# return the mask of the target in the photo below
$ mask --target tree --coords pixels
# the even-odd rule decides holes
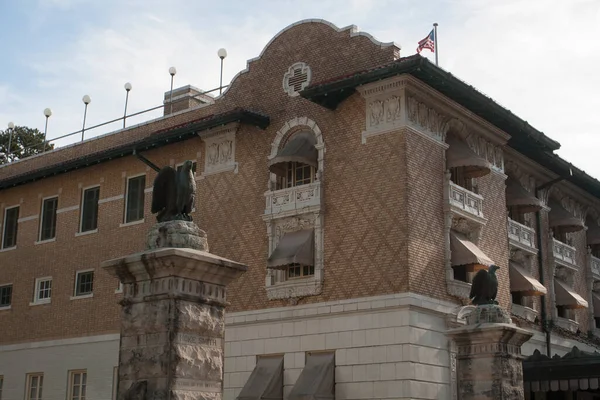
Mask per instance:
[[[44,134],[37,129],[20,126],[15,126],[12,132],[12,139],[11,136],[11,129],[7,129],[3,131],[0,130],[0,164],[4,164],[8,162],[25,158],[35,154],[41,153],[44,147]],[[54,145],[46,143],[46,150],[54,149]],[[10,150],[8,148],[10,140]]]

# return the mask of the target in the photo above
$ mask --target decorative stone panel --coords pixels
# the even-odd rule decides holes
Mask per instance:
[[[205,167],[201,177],[228,171],[233,171],[237,174],[238,164],[235,160],[235,135],[239,126],[238,122],[233,124],[229,124],[217,129],[203,133],[201,137],[205,144]]]
[[[469,132],[466,141],[470,148],[477,154],[488,161],[492,166],[493,170],[504,173],[504,157],[502,148],[490,142],[473,132]]]
[[[295,97],[299,95],[302,90],[310,84],[312,76],[311,68],[306,64],[302,62],[297,62],[290,67],[284,75],[283,80],[283,88],[286,93],[291,97]]]
[[[445,142],[446,133],[448,129],[448,118],[433,108],[424,103],[419,101],[413,97],[407,95],[407,115],[408,125],[416,129],[424,132],[434,139],[440,142]]]

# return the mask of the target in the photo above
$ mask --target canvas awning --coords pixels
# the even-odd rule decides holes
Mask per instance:
[[[555,283],[554,288],[557,306],[562,306],[566,308],[576,309],[579,308],[588,308],[588,302],[584,299],[571,288],[564,282],[560,280],[555,278],[553,283]]]
[[[526,358],[523,362],[523,384],[525,392],[589,391],[597,391],[600,387],[600,353],[596,352],[592,353],[579,350],[577,347],[573,347],[571,351],[562,356],[555,355],[551,358],[541,353],[536,349],[532,355]]]
[[[471,178],[476,178],[489,174],[492,166],[488,161],[478,155],[472,150],[469,147],[467,143],[454,137],[454,136],[449,135],[446,142],[449,146],[446,157],[447,163],[447,168],[464,167],[464,176]]]
[[[270,171],[280,176],[285,176],[286,171],[285,164],[289,162],[297,162],[317,168],[318,162],[318,153],[315,147],[316,141],[314,135],[308,132],[301,132],[296,134],[281,148],[276,156],[268,162]]]
[[[506,202],[507,206],[516,208],[517,213],[525,213],[536,212],[542,209],[542,205],[541,201],[528,191],[514,178],[508,177],[506,185]]]
[[[600,318],[600,295],[593,292],[592,294],[592,298],[594,310],[594,317],[596,318]]]
[[[565,232],[576,232],[584,229],[584,224],[582,220],[575,217],[569,212],[557,201],[551,200],[549,204],[551,210],[549,213],[550,227],[557,227],[561,229]]]
[[[305,229],[297,231],[285,233],[279,242],[277,246],[267,261],[267,267],[277,269],[292,265],[314,266],[314,229]]]
[[[594,223],[588,224],[588,229],[586,232],[587,241],[587,245],[593,245],[600,244],[600,227],[596,222],[592,222]]]
[[[490,267],[494,262],[488,257],[472,242],[464,235],[454,231],[450,231],[451,257],[451,262],[452,266],[472,265],[477,264]]]
[[[313,353],[307,355],[306,364],[290,393],[288,397],[289,400],[319,400],[334,399],[334,372],[335,366],[333,353]]]
[[[262,399],[269,400],[283,400],[283,356],[274,356],[272,357],[259,357],[255,367],[243,388],[235,400],[258,400]]]
[[[523,295],[528,296],[539,296],[547,294],[547,289],[536,279],[530,274],[520,265],[513,261],[509,261],[509,268],[510,290],[512,292],[519,292]]]

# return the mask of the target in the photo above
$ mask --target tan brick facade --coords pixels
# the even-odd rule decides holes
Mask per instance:
[[[296,25],[275,38],[258,59],[249,63],[249,70],[240,74],[215,104],[184,112],[137,127],[38,156],[0,168],[0,181],[85,154],[94,153],[208,116],[242,107],[268,115],[271,123],[266,130],[242,123],[235,136],[235,157],[238,172],[228,171],[201,177],[205,161],[205,142],[199,137],[146,152],[144,156],[159,166],[179,164],[187,159],[198,161],[196,223],[207,232],[212,253],[249,265],[249,271],[229,287],[230,312],[277,307],[293,304],[286,300],[268,300],[265,289],[266,263],[269,247],[266,225],[262,218],[269,178],[267,162],[277,131],[294,118],[309,117],[321,130],[325,147],[323,182],[324,275],[322,294],[298,299],[301,304],[410,292],[460,304],[457,298],[448,294],[444,269],[446,243],[444,204],[445,161],[444,148],[409,130],[398,130],[361,140],[365,124],[365,99],[355,92],[333,112],[301,97],[290,97],[282,89],[282,76],[293,63],[302,61],[311,67],[313,83],[386,64],[398,57],[398,48],[374,43],[370,38],[332,29],[329,25],[317,22]],[[0,252],[0,284],[13,283],[12,309],[0,311],[0,326],[10,327],[0,335],[1,344],[118,332],[117,282],[99,268],[99,262],[144,250],[145,234],[155,221],[150,212],[151,193],[145,193],[145,222],[122,227],[127,177],[146,173],[146,188],[151,188],[156,173],[132,155],[0,191],[0,218],[4,217],[4,208],[20,204],[20,218],[39,216],[19,223],[17,249]],[[499,301],[504,308],[511,305],[508,274],[509,253],[505,199],[505,178],[502,173],[494,172],[478,181],[487,220],[478,246],[499,265]],[[100,203],[98,233],[77,236],[81,209],[69,210],[81,204],[81,188],[100,184],[100,199],[111,200]],[[70,209],[58,214],[56,241],[37,245],[42,198],[58,194],[58,209]],[[76,270],[95,268],[94,298],[72,299]],[[52,304],[31,306],[36,277],[53,276]],[[586,299],[588,295],[585,283],[585,232],[575,235],[580,272],[576,275],[576,290]],[[577,311],[581,331],[588,331],[587,311]]]

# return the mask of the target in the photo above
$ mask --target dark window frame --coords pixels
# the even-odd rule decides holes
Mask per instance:
[[[9,307],[12,305],[12,300],[13,284],[3,284],[5,285],[0,285],[0,308],[4,308]]]
[[[80,221],[80,233],[88,232],[97,230],[98,226],[98,214],[100,194],[100,185],[97,186],[89,187],[82,190]],[[88,193],[94,194],[94,197],[85,198]]]
[[[4,212],[4,216],[2,226],[2,244],[1,248],[4,249],[12,248],[17,245],[18,227],[18,222],[20,209],[19,205],[5,208]],[[16,210],[16,215],[14,218],[14,226],[11,226],[11,230],[10,235],[7,235],[7,229],[9,217],[8,213],[13,211]],[[7,238],[13,239],[8,241]]]
[[[127,178],[125,201],[125,209],[124,224],[140,221],[144,219],[145,207],[145,196],[146,174],[139,175]],[[135,195],[139,196],[134,207],[132,207],[132,200],[136,200],[131,198]],[[135,188],[131,182],[138,182],[141,181]]]
[[[76,271],[75,287],[75,291],[74,296],[76,297],[85,296],[93,294],[94,276],[94,270],[88,270],[84,271]],[[90,277],[91,275],[91,279],[86,279],[85,282],[82,282],[82,277]],[[82,290],[82,287],[86,289]]]
[[[40,216],[40,225],[39,240],[40,242],[55,239],[56,237],[57,214],[58,206],[58,196],[54,196],[42,199],[42,204]],[[47,210],[47,205],[51,204],[54,203],[53,208],[53,212],[51,213]],[[46,219],[49,217],[51,219]]]

